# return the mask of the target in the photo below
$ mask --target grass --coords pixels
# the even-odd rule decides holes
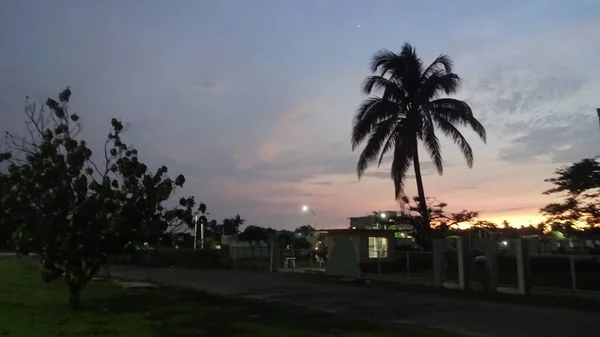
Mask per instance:
[[[83,292],[84,308],[74,313],[66,307],[67,297],[66,286],[60,282],[47,284],[42,281],[38,267],[12,258],[0,258],[0,336],[34,336],[38,337],[53,336],[69,337],[74,336],[167,336],[171,337],[214,336],[226,337],[231,336],[247,337],[254,336],[318,337],[335,336],[360,337],[365,336],[381,336],[449,337],[457,335],[446,332],[429,330],[411,326],[355,319],[293,307],[251,300],[245,300],[214,296],[200,292],[170,287],[147,289],[121,288],[107,281],[92,282]]]

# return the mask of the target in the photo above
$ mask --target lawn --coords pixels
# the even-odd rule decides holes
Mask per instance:
[[[448,337],[457,335],[409,326],[351,319],[335,315],[264,302],[218,297],[195,291],[168,287],[149,289],[122,288],[107,281],[95,281],[87,287],[84,293],[84,308],[73,313],[66,307],[67,293],[65,285],[59,282],[51,284],[43,283],[37,266],[10,258],[0,258],[0,336],[34,336],[38,337],[53,336],[67,337],[72,336],[167,336],[171,337],[202,336],[238,336],[242,337],[257,336],[315,337],[336,336],[358,337],[365,336],[382,336]]]

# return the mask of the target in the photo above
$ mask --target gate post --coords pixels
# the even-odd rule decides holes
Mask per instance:
[[[445,278],[444,267],[444,239],[437,239],[433,241],[433,259],[434,279],[435,286],[442,287]]]
[[[529,269],[530,267],[528,243],[526,239],[520,238],[515,240],[515,246],[517,265],[518,287],[519,294],[526,295],[529,293],[530,281],[530,273]]]

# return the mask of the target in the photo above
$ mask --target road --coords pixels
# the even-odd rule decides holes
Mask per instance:
[[[600,321],[598,313],[577,311],[559,308],[545,308],[444,297],[437,295],[427,295],[412,293],[404,293],[342,285],[322,285],[305,283],[278,275],[239,270],[194,270],[172,269],[150,269],[121,266],[114,266],[110,268],[113,275],[125,278],[140,280],[149,280],[159,283],[193,288],[220,295],[235,296],[281,302],[349,315],[411,323],[465,333],[475,336],[504,337],[534,337],[563,336],[596,337],[600,336]]]

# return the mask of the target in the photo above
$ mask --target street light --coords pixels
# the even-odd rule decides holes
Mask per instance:
[[[312,212],[313,216],[313,229],[316,230],[316,215],[315,211],[308,206],[306,205],[305,204],[302,208],[302,211],[305,212],[309,211]]]
[[[195,213],[194,216],[194,250],[196,250],[197,246],[197,238],[198,224],[198,220],[199,218],[198,213]],[[204,222],[201,222],[201,249],[205,248],[204,247]]]
[[[382,219],[386,219],[387,216],[385,212],[381,212],[380,214],[379,212],[379,217]],[[379,223],[377,220],[377,229],[379,229]],[[384,230],[385,228],[385,223],[384,225]]]

